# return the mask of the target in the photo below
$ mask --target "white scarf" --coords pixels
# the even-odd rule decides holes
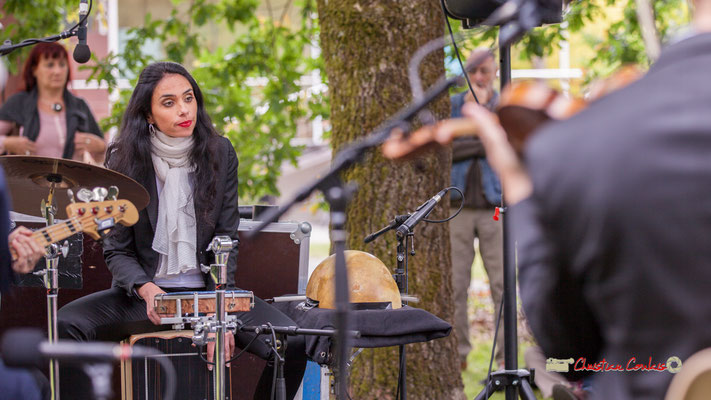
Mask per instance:
[[[159,196],[158,216],[155,235],[152,245],[153,250],[160,254],[160,262],[156,277],[164,277],[181,273],[197,268],[196,249],[196,222],[194,205],[189,175],[194,169],[190,162],[189,154],[193,145],[193,137],[171,137],[156,129],[155,134],[151,136],[153,166],[158,178],[164,182],[162,191]]]

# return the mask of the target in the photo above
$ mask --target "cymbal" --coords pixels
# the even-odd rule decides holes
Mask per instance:
[[[41,209],[41,201],[48,198],[51,184],[55,184],[54,200],[57,207],[55,217],[59,219],[67,219],[66,206],[71,203],[66,190],[71,189],[76,194],[80,188],[84,187],[90,190],[97,186],[107,187],[114,186],[119,188],[118,198],[126,199],[132,202],[139,211],[146,207],[150,198],[148,193],[143,186],[134,180],[120,173],[105,168],[70,160],[36,156],[28,156],[8,155],[0,157],[0,165],[4,170],[13,205],[13,211],[36,216],[42,216]]]

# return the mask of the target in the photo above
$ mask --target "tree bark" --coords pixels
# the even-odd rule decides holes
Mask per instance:
[[[442,13],[438,2],[429,0],[318,0],[321,43],[331,100],[332,143],[334,154],[344,145],[366,134],[413,99],[407,75],[407,64],[417,48],[444,33]],[[362,242],[365,236],[385,226],[397,215],[410,212],[449,184],[451,153],[450,149],[440,149],[408,162],[393,162],[385,160],[377,150],[369,154],[362,163],[343,174],[344,180],[358,183],[358,190],[347,208],[347,248],[366,251],[377,256],[394,271],[397,240],[393,231],[366,245]],[[452,321],[450,246],[448,224],[434,224],[422,222],[415,229],[415,256],[409,256],[409,291],[422,300],[416,305],[447,321]],[[407,345],[407,391],[409,399],[464,399],[455,339],[452,333],[449,337],[424,343]],[[398,347],[380,349],[367,349],[355,359],[351,373],[350,389],[353,399],[395,399],[398,373]],[[444,74],[444,52],[438,51],[427,57],[420,68],[423,84],[427,87]],[[430,109],[438,119],[447,117],[450,111],[448,96],[443,95]],[[429,219],[443,219],[449,215],[448,199],[444,199],[431,215]]]

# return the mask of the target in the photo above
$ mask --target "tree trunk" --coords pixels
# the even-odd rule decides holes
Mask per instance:
[[[331,100],[332,145],[335,152],[344,145],[366,134],[410,101],[412,94],[407,77],[407,65],[416,48],[443,34],[443,18],[438,2],[429,0],[318,0],[320,35]],[[363,163],[344,173],[344,180],[358,183],[358,189],[347,210],[347,248],[366,251],[375,255],[391,268],[395,267],[396,238],[393,231],[366,245],[362,242],[365,236],[385,226],[397,215],[413,211],[416,207],[448,185],[451,160],[451,150],[442,149],[425,154],[410,162],[389,162],[378,151],[369,154]],[[451,262],[448,224],[433,224],[422,222],[415,229],[415,256],[409,256],[409,291],[422,300],[416,305],[447,321],[452,321],[453,307],[451,299]],[[462,384],[455,339],[452,333],[449,337],[424,343],[407,345],[407,391],[410,399],[463,399]],[[351,372],[350,388],[353,399],[395,399],[398,373],[398,347],[363,351],[356,359]],[[438,51],[427,57],[420,68],[423,84],[427,87],[444,74],[444,52]],[[438,119],[449,116],[449,99],[445,94],[430,109]],[[445,198],[431,215],[429,219],[443,219],[449,215],[448,202]]]

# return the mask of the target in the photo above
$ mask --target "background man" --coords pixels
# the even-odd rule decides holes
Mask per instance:
[[[468,289],[470,285],[472,264],[475,256],[474,239],[478,238],[480,251],[489,280],[492,298],[494,303],[495,316],[501,303],[503,288],[503,247],[502,224],[492,218],[495,208],[500,202],[501,191],[499,182],[486,160],[486,154],[480,139],[473,136],[456,139],[452,145],[453,154],[452,185],[460,188],[465,195],[464,207],[459,215],[450,222],[450,236],[452,247],[453,284],[455,308],[454,323],[455,332],[458,339],[458,348],[463,370],[466,366],[466,358],[471,350],[467,307]],[[493,111],[498,103],[499,95],[494,89],[493,84],[496,77],[497,67],[494,55],[489,49],[481,48],[471,52],[468,63],[485,53],[488,57],[469,73],[469,78],[479,103]],[[474,102],[474,95],[468,90],[451,97],[452,109],[452,118],[461,117],[461,107],[467,102]],[[501,326],[497,338],[496,360],[499,367],[503,367],[503,326]],[[459,205],[458,197],[452,196],[455,206]]]

